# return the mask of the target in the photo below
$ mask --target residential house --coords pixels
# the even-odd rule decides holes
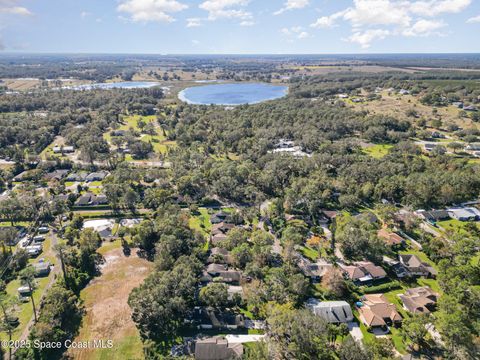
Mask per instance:
[[[424,146],[425,151],[430,152],[434,150],[438,145],[439,144],[429,143],[425,143]]]
[[[386,256],[383,256],[383,262],[390,267],[391,270],[395,273],[398,278],[402,278],[408,276],[408,272],[406,268],[398,261],[390,258]]]
[[[229,231],[235,227],[235,225],[233,224],[228,223],[224,222],[219,222],[221,223],[215,224],[212,227],[211,233],[213,235],[221,233],[225,234]]]
[[[66,177],[69,172],[69,170],[61,169],[60,170],[56,170],[52,172],[50,172],[44,175],[44,179],[48,181],[55,180],[59,181]]]
[[[221,211],[219,211],[210,217],[210,220],[212,224],[218,224],[224,222],[226,222],[225,221],[229,215],[228,213]]]
[[[422,287],[412,288],[406,290],[405,294],[400,294],[398,295],[402,302],[404,308],[408,311],[412,313],[429,313],[434,310],[438,299],[438,293],[434,292],[430,287],[426,286]]]
[[[321,213],[321,217],[323,218],[323,222],[329,223],[333,221],[336,217],[338,214],[338,212],[333,210],[322,210]]]
[[[223,264],[213,264],[208,265],[207,269],[204,271],[202,276],[200,280],[203,283],[208,283],[213,281],[217,281],[222,282],[233,284],[239,284],[241,280],[242,276],[241,272],[236,270],[231,269],[227,269],[227,266]]]
[[[478,111],[478,108],[472,105],[468,105],[470,106],[465,106],[464,105],[463,110],[468,111],[474,112]]]
[[[33,267],[35,272],[35,276],[37,277],[41,277],[48,276],[50,272],[50,263],[48,262],[41,262],[33,264]]]
[[[211,242],[214,246],[223,241],[227,238],[227,233],[236,226],[233,224],[227,223],[222,221],[222,222],[215,224],[212,226],[211,235]]]
[[[230,264],[231,262],[231,256],[229,251],[223,248],[215,247],[210,250],[210,254],[208,260],[206,260],[210,263],[226,264]]]
[[[468,144],[465,148],[467,150],[472,151],[476,151],[480,150],[480,144],[478,143],[470,143],[472,144]]]
[[[105,171],[102,171],[98,172],[94,172],[87,175],[85,179],[86,182],[101,181],[106,177],[107,177],[109,173]]]
[[[309,309],[316,315],[322,318],[328,322],[337,324],[341,323],[345,323],[353,321],[354,317],[350,305],[345,301],[320,301],[314,298],[309,298],[306,303],[305,306]]]
[[[399,235],[393,232],[391,232],[384,228],[383,228],[379,230],[377,234],[380,239],[384,240],[386,244],[392,247],[401,247],[405,245],[405,239],[404,239]]]
[[[74,146],[61,146],[55,145],[52,149],[55,154],[62,153],[73,153],[74,151]]]
[[[328,263],[324,261],[320,260],[314,263],[302,256],[298,256],[298,265],[303,274],[307,277],[313,282],[316,283],[320,282],[322,277],[329,271],[333,268],[333,264]]]
[[[214,235],[212,235],[210,240],[211,244],[215,246],[222,242],[223,241],[227,239],[227,235],[223,233],[218,233]]]
[[[378,280],[385,278],[387,275],[383,268],[372,263],[373,262],[364,261],[360,262],[356,262],[352,265],[340,265],[345,275],[350,279],[357,285],[369,285]]]
[[[371,224],[374,224],[379,222],[379,220],[377,216],[372,212],[370,211],[365,211],[367,212],[363,212],[357,215],[354,217],[365,221]]]
[[[83,182],[87,176],[88,174],[85,172],[75,172],[77,173],[73,173],[69,174],[66,178],[66,181],[73,182]]]
[[[125,130],[112,130],[110,134],[112,136],[116,136],[120,137],[125,136],[126,132]]]
[[[467,207],[469,208],[456,208],[448,209],[447,211],[449,215],[452,219],[455,219],[461,221],[475,221],[480,219],[480,212],[478,209],[471,207]]]
[[[421,261],[416,255],[410,254],[400,254],[399,257],[400,264],[406,269],[409,276],[417,276],[432,277],[436,277],[437,271],[429,264]]]
[[[101,194],[97,195],[96,195],[92,193],[87,193],[83,195],[82,195],[76,200],[74,205],[77,206],[91,206],[106,205],[108,204],[108,200],[106,196]]]
[[[199,329],[232,329],[245,328],[244,317],[242,314],[237,314],[231,310],[227,309],[220,310],[207,307],[195,307],[193,311],[186,317],[186,322],[195,325]]]
[[[428,211],[422,210],[418,210],[416,213],[419,217],[423,219],[432,223],[436,223],[436,222],[449,219],[450,217],[449,213],[445,210],[432,210]]]
[[[42,173],[41,170],[37,169],[32,169],[34,170],[26,170],[15,176],[12,180],[14,182],[20,182],[27,181],[36,180],[40,178]]]
[[[390,303],[387,299],[384,294],[367,294],[362,297],[361,302],[357,303],[360,319],[367,327],[378,327],[385,328],[391,325],[395,326],[402,321],[402,317],[398,312],[394,304]]]
[[[195,360],[226,360],[239,359],[242,357],[244,349],[242,343],[230,343],[223,337],[214,337],[206,339],[198,340],[195,343]]]
[[[83,228],[90,228],[97,232],[100,236],[100,237],[105,238],[112,237],[112,233],[114,222],[114,221],[107,219],[100,219],[96,220],[89,220],[84,222]]]

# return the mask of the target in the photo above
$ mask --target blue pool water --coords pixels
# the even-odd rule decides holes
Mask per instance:
[[[148,88],[160,85],[160,83],[154,82],[132,81],[125,81],[127,82],[104,83],[89,84],[76,86],[70,89],[79,90],[104,89],[122,88],[125,89]]]
[[[275,99],[280,98],[286,95],[288,91],[288,86],[271,85],[262,83],[242,83],[238,84],[223,84],[211,85],[192,87],[185,89],[179,93],[179,99],[190,104],[207,105],[213,104],[216,105],[230,105],[253,104]]]

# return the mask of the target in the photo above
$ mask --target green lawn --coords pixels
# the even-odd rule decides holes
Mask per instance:
[[[103,360],[120,359],[139,360],[144,359],[143,354],[143,345],[137,334],[133,334],[128,336],[122,336],[120,341],[115,341],[113,347],[110,349],[106,348],[102,349],[97,349],[96,351],[89,354],[89,360]]]
[[[118,239],[114,241],[104,241],[102,245],[102,246],[96,251],[102,255],[104,255],[110,251],[119,248],[121,248],[122,245],[121,240]]]
[[[33,310],[32,306],[31,301],[24,303],[19,303],[15,315],[18,316],[20,324],[14,331],[12,335],[12,339],[18,339],[30,320],[33,316]],[[36,288],[33,293],[35,303],[37,310],[37,314],[39,309],[40,301],[41,296],[49,281],[51,274],[49,277],[45,277],[36,279]],[[18,298],[18,293],[17,289],[22,285],[19,279],[11,281],[6,288],[7,293],[13,296]],[[7,339],[8,335],[4,332],[0,332],[0,339]]]
[[[25,221],[22,221],[18,222],[14,222],[14,226],[18,226],[29,227],[31,224],[31,222]],[[9,227],[11,226],[11,222],[9,221],[1,221],[0,223],[0,227]]]
[[[363,148],[363,152],[368,155],[375,158],[381,158],[387,155],[393,146],[388,144],[377,144],[375,145]]]
[[[455,219],[451,219],[449,220],[441,221],[437,223],[439,226],[448,231],[449,230],[461,235],[467,235],[470,233],[465,229],[465,225],[469,223],[467,222],[463,222]],[[478,229],[479,225],[476,223],[475,223]]]
[[[205,208],[200,208],[199,207],[198,214],[193,215],[189,220],[189,225],[192,229],[200,231],[202,234],[206,235],[210,232],[212,225],[210,221],[210,216],[207,209]]]
[[[302,246],[299,250],[305,257],[312,261],[316,261],[320,256],[319,252],[316,250],[308,246]]]
[[[167,140],[167,139],[164,135],[160,129],[157,129],[157,135],[143,134],[137,139],[139,139],[145,142],[151,143],[155,152],[162,154],[166,153],[168,148],[176,146],[176,142]],[[141,130],[138,126],[139,119],[147,123],[156,121],[156,115],[146,116],[134,115],[123,118],[124,124],[120,126],[117,130],[122,130],[126,131],[131,128],[138,132],[141,132]],[[111,131],[104,134],[104,139],[111,143]],[[133,161],[131,155],[127,154],[125,160],[128,161]]]

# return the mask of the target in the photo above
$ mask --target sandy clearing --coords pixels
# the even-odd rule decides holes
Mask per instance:
[[[84,301],[86,311],[79,334],[75,341],[102,340],[114,340],[113,349],[83,349],[71,350],[67,353],[75,359],[87,360],[108,358],[129,359],[143,359],[142,346],[137,329],[131,318],[131,310],[127,303],[128,297],[133,288],[137,287],[151,271],[153,264],[136,256],[136,250],[132,250],[131,256],[127,257],[123,254],[121,247],[107,252],[104,256],[105,262],[102,266],[102,274],[91,282],[82,292],[81,296]]]

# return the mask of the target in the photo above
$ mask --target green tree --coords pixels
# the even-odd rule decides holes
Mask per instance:
[[[267,318],[268,330],[269,347],[272,351],[274,358],[283,359],[292,359],[307,360],[311,359],[326,360],[334,359],[334,354],[328,345],[329,331],[328,325],[321,317],[313,316],[309,310],[295,310],[290,304],[280,305],[276,305],[272,304],[269,309]]]
[[[340,360],[371,360],[370,356],[363,348],[361,344],[356,341],[352,336],[347,336],[340,345],[338,351],[338,355]]]
[[[228,293],[228,288],[226,284],[220,283],[211,283],[204,287],[200,290],[199,299],[205,304],[210,307],[216,308],[220,308],[225,307],[229,304]]]
[[[407,317],[403,320],[402,327],[402,335],[405,341],[410,341],[415,348],[422,348],[426,343],[428,332],[426,325],[430,322],[430,319],[425,315],[412,314],[411,316]]]

